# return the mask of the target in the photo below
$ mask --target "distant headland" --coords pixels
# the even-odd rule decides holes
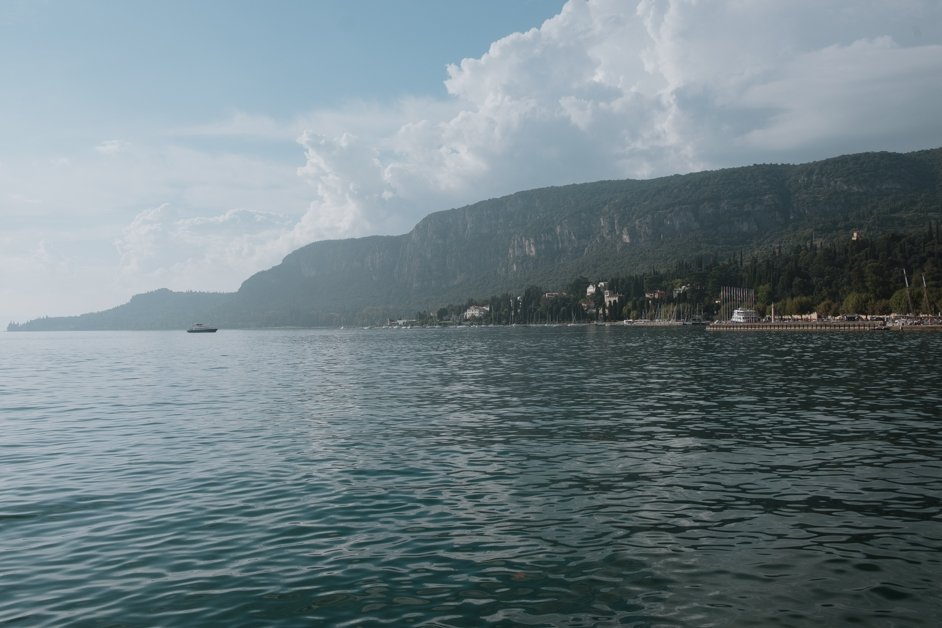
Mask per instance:
[[[526,300],[527,315],[555,310],[556,320],[590,315],[584,305],[586,285],[607,280],[611,292],[602,315],[612,320],[650,314],[650,308],[674,306],[705,315],[715,314],[715,300],[722,285],[754,290],[763,307],[777,302],[780,311],[877,312],[939,308],[941,279],[940,228],[942,221],[942,148],[908,153],[859,153],[800,165],[766,164],[643,180],[604,181],[536,189],[428,215],[407,234],[314,242],[291,253],[278,265],[247,278],[236,293],[155,291],[135,296],[127,303],[105,311],[67,317],[46,317],[7,326],[10,331],[133,329],[185,329],[198,319],[222,328],[308,327],[371,324],[393,318],[452,319],[472,305],[488,305],[488,311],[513,311]],[[904,269],[911,286],[904,293]]]

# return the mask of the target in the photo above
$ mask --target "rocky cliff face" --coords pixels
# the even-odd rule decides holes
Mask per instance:
[[[561,285],[578,274],[598,276],[634,272],[695,255],[736,253],[808,237],[849,237],[849,230],[887,227],[902,229],[924,227],[924,216],[913,212],[913,207],[939,207],[941,149],[908,154],[868,153],[801,165],[763,165],[642,181],[610,181],[533,190],[429,215],[403,236],[314,243],[289,255],[281,265],[247,280],[239,293],[274,295],[310,310],[337,310],[381,305],[423,307],[509,290],[521,290],[528,284]]]
[[[701,255],[747,254],[771,246],[810,238],[849,237],[851,231],[915,230],[925,228],[927,218],[938,220],[942,201],[942,149],[905,154],[867,153],[800,165],[761,165],[640,181],[606,181],[533,190],[429,215],[405,235],[316,242],[289,254],[280,265],[250,277],[230,299],[217,305],[231,325],[307,325],[333,323],[362,310],[409,312],[505,291],[521,291],[533,282],[552,289],[566,284],[576,276],[603,277],[632,273]]]

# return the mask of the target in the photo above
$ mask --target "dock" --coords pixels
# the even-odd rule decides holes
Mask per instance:
[[[801,332],[852,332],[881,331],[889,329],[883,321],[861,321],[774,321],[746,322],[717,321],[707,326],[707,331],[728,332],[747,332],[770,331]]]

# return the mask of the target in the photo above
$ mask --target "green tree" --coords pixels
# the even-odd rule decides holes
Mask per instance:
[[[864,314],[869,312],[871,303],[871,298],[869,294],[862,292],[850,292],[844,300],[841,309],[844,314]]]
[[[893,314],[903,315],[912,313],[910,306],[910,295],[908,295],[906,288],[902,288],[893,293],[889,300],[889,304]]]
[[[765,283],[760,285],[756,291],[756,306],[763,310],[773,303],[773,294],[771,284]]]
[[[583,298],[586,294],[586,290],[589,284],[591,283],[589,279],[583,276],[581,276],[570,282],[566,288],[567,293],[577,298]]]
[[[838,304],[829,299],[826,299],[818,304],[815,309],[816,312],[819,317],[824,318],[838,315],[840,310]]]

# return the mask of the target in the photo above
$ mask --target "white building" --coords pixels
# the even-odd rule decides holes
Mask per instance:
[[[464,320],[468,320],[482,318],[489,313],[489,306],[472,305],[467,309],[463,315]]]

